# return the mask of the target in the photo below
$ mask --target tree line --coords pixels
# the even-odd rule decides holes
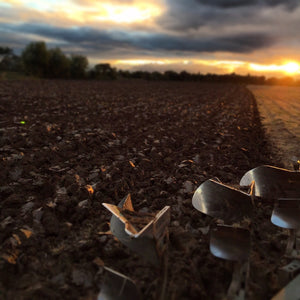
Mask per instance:
[[[89,63],[87,57],[78,54],[66,55],[59,47],[48,49],[46,43],[41,41],[42,42],[32,42],[28,44],[22,52],[20,56],[15,55],[12,49],[5,47],[0,47],[0,55],[1,59],[0,64],[0,71],[13,72],[21,72],[29,76],[40,78],[80,79],[84,79],[88,78],[93,79],[113,79],[117,78],[117,73],[116,69],[111,67],[110,64],[105,63],[96,65],[92,68],[89,69]]]
[[[29,76],[41,78],[78,79],[117,79],[124,78],[129,79],[160,80],[186,81],[224,82],[241,84],[278,85],[300,85],[300,81],[295,81],[292,77],[276,78],[275,77],[266,79],[266,76],[240,75],[234,73],[221,75],[213,74],[190,73],[185,71],[177,72],[170,70],[163,72],[136,71],[118,70],[112,67],[107,63],[97,64],[89,69],[89,61],[85,56],[77,54],[66,55],[59,47],[48,49],[46,43],[42,41],[40,42],[32,42],[28,44],[22,52],[20,56],[15,55],[12,49],[7,47],[0,47],[0,72],[14,72],[23,73]]]

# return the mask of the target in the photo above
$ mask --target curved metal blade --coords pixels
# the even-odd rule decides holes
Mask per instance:
[[[133,281],[128,277],[124,275],[109,268],[105,267],[106,272],[104,282],[101,288],[101,291],[97,299],[98,300],[122,300],[141,299],[140,295]]]
[[[124,210],[134,212],[131,201],[129,194],[117,206],[105,203],[102,204],[113,213],[110,222],[110,228],[113,235],[122,243],[130,249],[136,252],[143,257],[149,262],[155,265],[160,265],[162,255],[166,247],[166,237],[168,234],[168,225],[170,221],[170,207],[166,206],[149,220],[149,217],[147,218],[148,222],[141,230],[137,230],[126,217]]]
[[[288,198],[300,198],[300,172],[292,171],[267,165],[263,165],[253,169],[244,174],[244,175],[240,181],[240,187],[246,187],[251,185],[252,181],[255,181],[254,195],[263,198],[267,199]]]
[[[271,218],[271,222],[275,225],[283,228],[292,229],[299,229],[300,227],[300,198],[296,199],[278,199],[278,201],[275,206],[273,210]]]
[[[211,230],[210,241],[210,249],[211,253],[215,256],[226,260],[239,261],[246,261],[249,257],[251,241],[250,243],[250,234],[249,230],[242,228],[238,228],[230,226],[222,225],[218,225],[217,227]]]
[[[215,218],[223,219],[226,222],[234,222],[242,219],[247,216],[251,217],[253,209],[251,202],[251,196],[248,194],[236,189],[218,182],[214,180],[210,179],[201,184],[195,192],[192,199],[192,203],[195,208],[201,212]]]

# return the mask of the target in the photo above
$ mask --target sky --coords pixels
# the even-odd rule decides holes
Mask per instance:
[[[126,0],[95,1],[91,0],[0,0],[0,46],[7,46],[13,49],[18,55],[30,41],[46,41],[48,48],[59,47],[67,54],[82,54],[87,56],[91,65],[106,62],[119,69],[158,71],[168,70],[223,74],[230,73],[272,76],[280,77],[289,75],[300,78],[300,1],[296,0],[152,0],[148,1]]]

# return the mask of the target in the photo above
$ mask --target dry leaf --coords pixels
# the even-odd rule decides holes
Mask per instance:
[[[20,229],[20,231],[27,237],[25,238],[30,238],[33,233],[32,231],[25,229]]]
[[[21,241],[18,235],[16,234],[12,234],[12,235],[19,245],[21,245]]]

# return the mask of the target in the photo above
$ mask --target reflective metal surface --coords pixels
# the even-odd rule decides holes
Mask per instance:
[[[246,187],[251,185],[252,181],[255,181],[254,194],[255,196],[268,199],[287,198],[300,198],[300,172],[292,171],[271,166],[264,165],[253,169],[244,174],[240,182],[240,186]]]
[[[247,216],[251,217],[253,209],[251,202],[251,196],[248,194],[221,183],[214,180],[210,179],[201,184],[195,192],[192,199],[192,203],[195,208],[201,212],[215,218],[223,219],[226,222],[234,222],[242,219]]]
[[[165,207],[150,219],[149,216],[145,217],[146,222],[143,222],[142,228],[140,229],[133,225],[131,221],[127,217],[125,211],[135,213],[131,201],[130,194],[120,202],[118,206],[113,205],[106,203],[102,204],[113,214],[110,221],[110,228],[113,235],[122,243],[132,250],[136,252],[143,257],[149,262],[155,265],[159,265],[161,263],[161,259],[166,247],[166,240],[168,236],[168,226],[170,222],[170,206]],[[136,219],[144,219],[141,215]]]
[[[109,268],[105,267],[106,272],[104,282],[102,285],[100,294],[98,296],[97,300],[128,300],[137,299],[137,300],[141,299],[140,295],[133,281],[129,278],[124,275],[113,270]]]
[[[246,261],[249,257],[251,241],[250,243],[250,233],[247,229],[232,227],[233,226],[218,225],[217,227],[211,230],[210,243],[210,250],[213,255],[220,258],[228,260],[237,261]]]
[[[283,228],[294,229],[299,229],[300,227],[300,198],[298,199],[279,199],[275,205],[273,212],[272,211],[271,222],[275,225]]]

